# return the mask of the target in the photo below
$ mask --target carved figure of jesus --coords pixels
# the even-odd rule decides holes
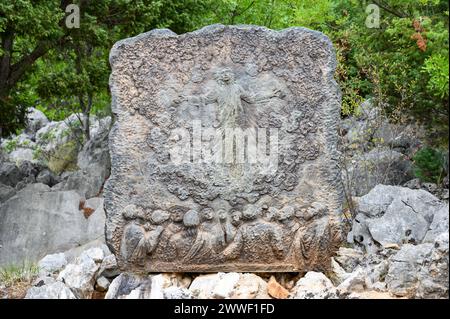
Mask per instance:
[[[218,121],[220,127],[235,127],[242,126],[240,119],[243,118],[247,124],[249,120],[246,108],[244,108],[243,102],[250,104],[257,103],[275,97],[281,97],[281,90],[277,88],[272,89],[268,92],[262,92],[255,94],[245,91],[235,80],[235,76],[233,72],[230,68],[224,68],[215,72],[214,77],[217,85],[207,91],[207,93],[199,97],[182,97],[182,100],[199,102],[201,105],[205,105],[213,103],[217,103],[218,107]]]

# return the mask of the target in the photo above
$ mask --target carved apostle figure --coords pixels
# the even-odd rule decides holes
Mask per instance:
[[[177,242],[177,238],[175,235],[182,231],[184,228],[183,223],[183,217],[186,210],[184,207],[176,206],[169,209],[170,213],[170,218],[171,222],[166,226],[161,235],[158,245],[157,245],[155,254],[161,257],[162,260],[167,261],[171,261],[176,260],[177,256],[177,247],[176,249]]]
[[[215,257],[218,252],[222,249],[225,244],[225,236],[214,210],[210,208],[204,208],[201,212],[201,224],[199,225],[196,237],[188,253],[184,257],[184,262],[204,262],[209,261]]]
[[[233,241],[223,252],[223,257],[226,259],[231,260],[239,258],[240,261],[251,262],[270,263],[278,259],[282,259],[284,250],[281,230],[279,226],[271,223],[266,222],[257,218],[261,216],[261,211],[258,207],[251,205],[243,211],[243,218],[245,222],[239,228]]]
[[[320,259],[329,257],[327,253],[323,253],[327,251],[331,237],[327,216],[326,217],[327,208],[324,204],[317,202],[313,202],[310,207],[305,210],[298,212],[298,217],[301,223],[301,227],[296,231],[289,255],[294,258],[295,262],[301,265],[304,270],[312,270],[315,265],[324,265],[327,263],[321,263]],[[322,252],[323,258],[320,254]]]
[[[169,213],[165,211],[161,210],[155,210],[151,215],[150,222],[144,223],[143,227],[145,231],[133,252],[132,257],[131,255],[132,260],[142,263],[145,259],[146,255],[150,255],[155,249],[159,241],[160,236],[164,228],[163,223],[169,219]]]

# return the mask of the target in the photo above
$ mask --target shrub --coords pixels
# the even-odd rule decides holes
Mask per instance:
[[[440,183],[444,174],[444,157],[442,153],[438,150],[428,147],[424,147],[417,152],[413,157],[414,165],[414,173],[416,177],[423,181],[427,182]]]

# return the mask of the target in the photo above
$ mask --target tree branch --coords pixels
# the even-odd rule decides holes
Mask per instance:
[[[1,33],[2,45],[3,55],[0,60],[0,87],[4,87],[10,73],[11,61],[12,54],[13,48],[13,41],[14,35],[13,31],[10,26],[7,26],[5,31]]]
[[[407,16],[402,13],[398,12],[393,9],[388,7],[387,5],[383,4],[378,0],[373,0],[374,5],[375,4],[384,10],[400,18],[404,18]]]

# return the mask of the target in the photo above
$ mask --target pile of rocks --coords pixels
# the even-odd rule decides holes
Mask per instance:
[[[21,135],[1,140],[0,185],[0,267],[12,264],[20,264],[26,261],[35,262],[47,254],[65,250],[98,240],[104,242],[105,213],[103,209],[102,187],[110,172],[110,163],[108,143],[108,134],[111,118],[91,119],[91,139],[80,147],[75,157],[76,169],[70,171],[54,172],[42,161],[30,155],[37,148],[49,151],[54,150],[75,137],[68,128],[78,120],[77,115],[71,115],[68,119],[58,122],[51,122],[38,110],[30,109],[27,129]],[[6,148],[13,143],[14,149]],[[48,138],[50,131],[53,138]]]
[[[39,262],[40,274],[26,294],[25,299],[91,299],[94,295],[94,291],[105,292],[109,287],[111,278],[118,275],[117,264],[114,256],[109,251],[105,244],[100,246],[87,249],[80,254],[69,263],[71,253],[61,253],[48,255]]]

